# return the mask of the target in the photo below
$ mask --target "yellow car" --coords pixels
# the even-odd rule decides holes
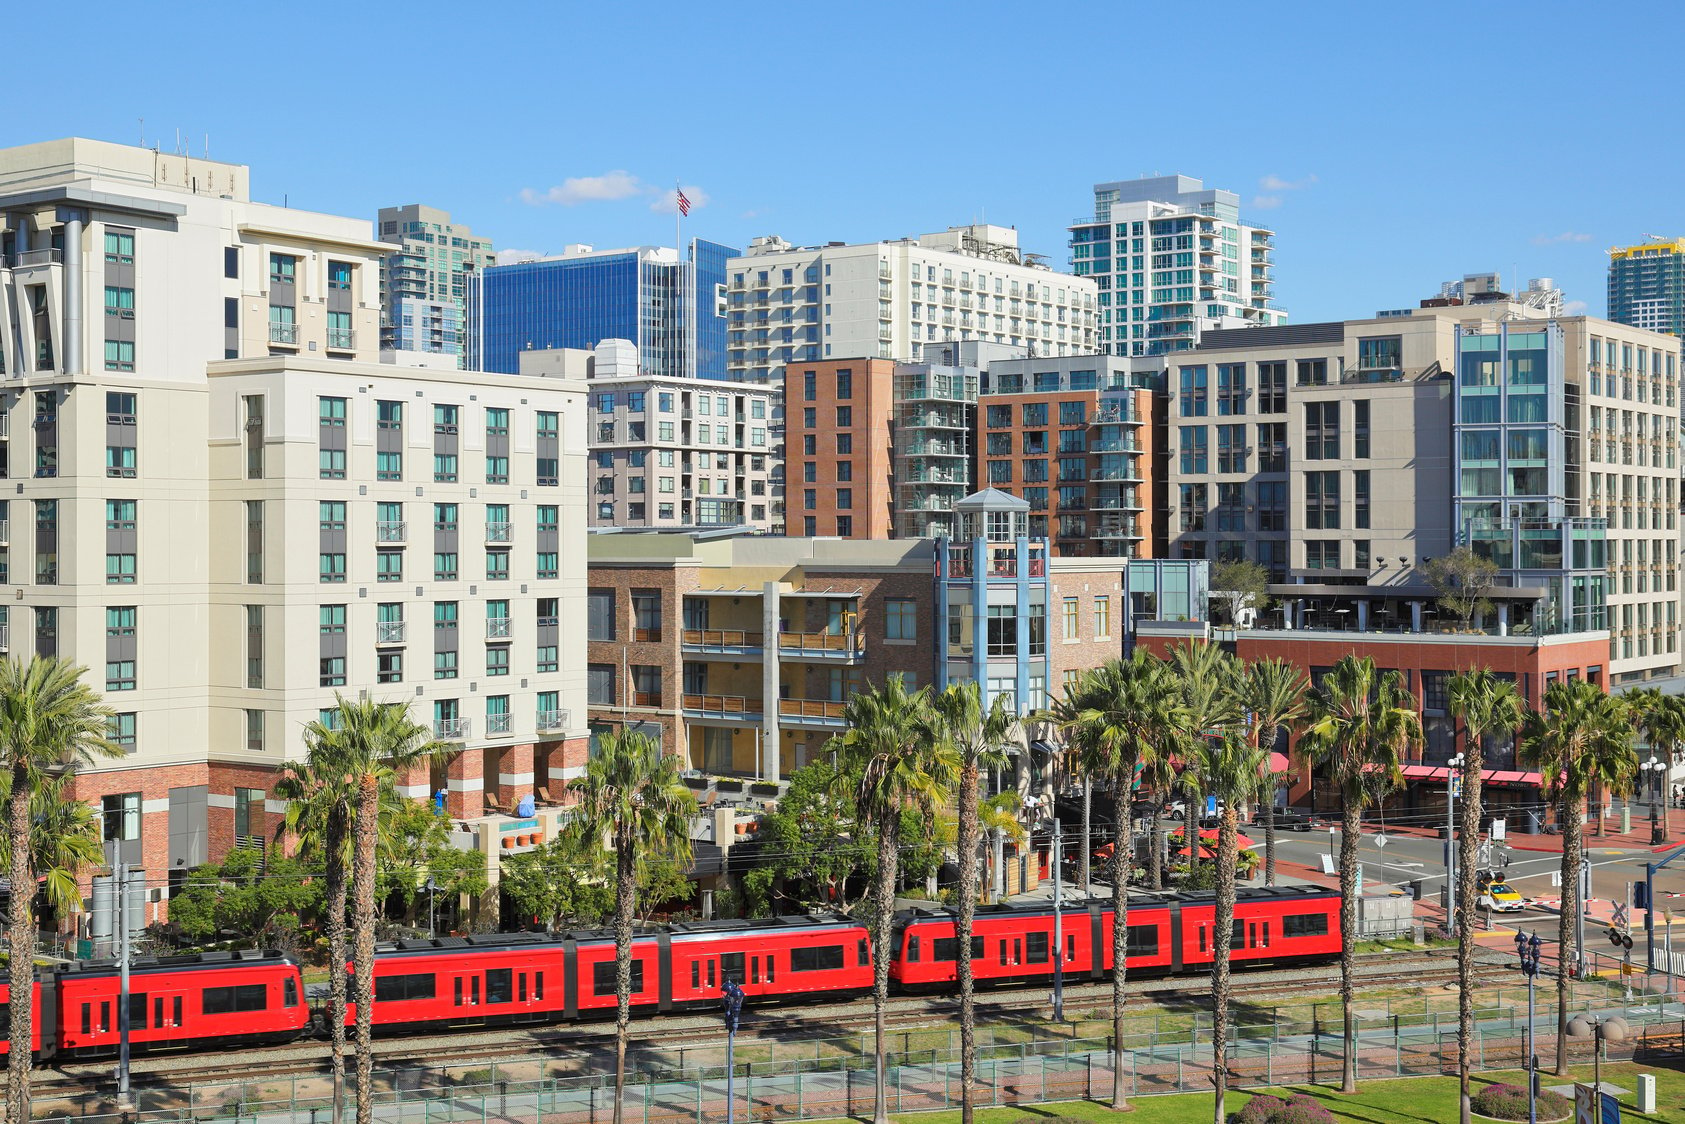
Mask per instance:
[[[1515,912],[1523,910],[1525,906],[1525,899],[1506,882],[1490,882],[1483,887],[1479,902],[1480,908],[1493,912]]]

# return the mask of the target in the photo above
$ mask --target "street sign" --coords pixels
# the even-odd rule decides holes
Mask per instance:
[[[1551,880],[1552,887],[1561,887],[1562,883],[1561,873],[1559,869],[1553,869],[1550,874]]]
[[[1453,799],[1460,799],[1463,794],[1463,781],[1460,773],[1453,773],[1450,780],[1450,794]]]
[[[1385,834],[1379,833],[1375,837],[1375,843],[1378,848],[1384,848],[1390,841],[1388,837]]]
[[[1481,842],[1478,847],[1477,852],[1477,860],[1480,865],[1485,866],[1489,866],[1491,862],[1492,849],[1489,842]]]
[[[1215,816],[1217,812],[1217,798],[1213,795],[1206,796],[1206,813],[1207,817]]]
[[[1504,841],[1506,837],[1506,820],[1501,818],[1496,818],[1492,820],[1490,830],[1490,838],[1494,841]]]

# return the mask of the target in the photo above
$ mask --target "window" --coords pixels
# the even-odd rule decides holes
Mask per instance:
[[[1353,404],[1354,442],[1354,457],[1360,459],[1370,458],[1370,404],[1368,400],[1356,400]]]
[[[1205,474],[1208,470],[1208,426],[1180,426],[1179,433],[1180,470],[1185,474]]]
[[[590,588],[587,595],[587,639],[595,641],[615,641],[615,590],[605,588]]]
[[[106,691],[134,690],[136,685],[136,666],[133,651],[137,620],[137,609],[132,606],[106,608],[107,659],[106,670]]]
[[[557,578],[559,571],[559,553],[554,551],[538,551],[536,557],[536,577],[541,579],[546,578]]]
[[[235,833],[237,837],[265,835],[265,827],[263,819],[265,794],[263,789],[237,787],[234,791]]]
[[[377,682],[384,683],[392,683],[401,682],[403,677],[403,652],[399,650],[382,650],[377,653]]]
[[[458,579],[458,556],[457,552],[448,551],[434,553],[434,570],[435,580],[442,581],[453,581]]]
[[[1305,544],[1306,554],[1306,569],[1338,569],[1340,561],[1340,544],[1338,540],[1307,540]]]
[[[1369,470],[1357,470],[1353,472],[1354,494],[1354,528],[1367,529],[1371,527],[1370,500],[1370,487],[1371,475]]]
[[[377,554],[377,582],[399,582],[403,580],[403,562],[404,552],[400,549],[378,549]]]
[[[264,685],[264,607],[260,605],[247,605],[246,610],[246,633],[247,687],[260,690]]]
[[[885,603],[886,631],[886,639],[890,640],[913,641],[917,639],[917,624],[916,601],[909,599],[887,599]]]
[[[508,676],[510,667],[510,647],[506,645],[489,645],[486,650],[486,675],[491,676]]]
[[[1094,635],[1096,639],[1106,639],[1110,638],[1111,618],[1111,605],[1109,596],[1096,596],[1094,610]]]
[[[616,694],[616,669],[614,664],[599,664],[593,663],[588,665],[588,702],[594,705],[607,706],[617,705]]]
[[[109,229],[105,232],[104,241],[105,261],[110,264],[134,265],[135,235],[133,231],[126,231]]]
[[[434,476],[436,482],[456,482],[458,473],[458,456],[454,454],[444,454],[436,453],[434,457]]]
[[[109,339],[104,341],[104,369],[115,371],[133,371],[135,367],[135,341]]]
[[[1340,528],[1339,483],[1340,474],[1336,470],[1305,473],[1305,526],[1309,529],[1336,529]]]
[[[384,1002],[429,999],[435,998],[435,975],[429,972],[391,976],[377,976],[374,982],[376,1002]]]
[[[1079,597],[1064,597],[1061,604],[1062,639],[1069,640],[1079,639]]]
[[[510,573],[509,567],[510,555],[509,550],[487,550],[486,555],[486,581],[509,581]]]
[[[262,752],[265,748],[265,712],[259,709],[248,709],[244,711],[245,719],[247,747],[249,751]]]
[[[1340,403],[1333,401],[1323,402],[1310,402],[1305,404],[1305,457],[1310,460],[1339,459],[1339,425]]]
[[[844,949],[840,946],[800,947],[791,949],[789,969],[793,972],[831,970],[841,969],[844,965]]]
[[[1179,371],[1180,379],[1179,410],[1182,417],[1202,417],[1207,415],[1207,392],[1208,384],[1207,367],[1201,366],[1182,366]]]
[[[131,752],[136,743],[136,714],[132,712],[113,713],[108,720],[108,739],[114,744]]]
[[[202,1013],[208,1015],[236,1014],[262,1011],[268,1008],[267,984],[245,984],[222,987],[206,987],[202,993]]]
[[[599,996],[615,996],[617,992],[617,962],[612,960],[593,965],[593,985],[595,994]],[[629,990],[630,994],[637,994],[644,989],[644,961],[634,959],[629,966],[631,970]]]
[[[486,455],[486,482],[490,484],[507,484],[509,477],[509,460],[508,456],[492,455]]]
[[[1329,930],[1329,923],[1327,914],[1286,915],[1282,922],[1282,936],[1289,937],[1327,936]]]
[[[1258,367],[1259,385],[1259,414],[1277,414],[1286,412],[1286,361],[1260,363]]]
[[[989,605],[987,620],[987,655],[992,656],[1015,656],[1017,652],[1017,614],[1015,605]]]

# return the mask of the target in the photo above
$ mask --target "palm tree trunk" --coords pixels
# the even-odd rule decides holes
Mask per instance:
[[[1477,848],[1481,809],[1483,750],[1481,731],[1465,726],[1464,763],[1462,767],[1463,806],[1460,810],[1459,837],[1454,843],[1448,839],[1447,845],[1457,847],[1457,907],[1455,925],[1457,931],[1459,1115],[1460,1124],[1471,1124],[1470,1084],[1473,1038],[1473,982],[1475,939],[1474,933]]]
[[[377,825],[379,796],[378,777],[371,772],[360,777],[353,836],[354,844],[352,899],[355,1023],[357,1124],[373,1124],[373,1058],[371,1044],[374,989],[374,929]]]
[[[1082,825],[1082,845],[1080,873],[1081,888],[1086,894],[1091,888],[1091,820],[1092,786],[1091,777],[1085,777],[1083,781]]]
[[[1148,876],[1151,889],[1158,891],[1163,889],[1163,857],[1164,839],[1162,831],[1162,797],[1155,792],[1150,817],[1150,830],[1148,844]],[[1127,873],[1129,866],[1121,868]],[[1126,816],[1126,812],[1117,814]]]
[[[897,872],[898,810],[890,809],[878,824],[878,868],[876,880],[873,966],[874,970],[874,1124],[888,1124],[886,1072],[886,1034],[885,1013],[887,1004],[895,889]]]
[[[27,769],[13,768],[7,807],[10,851],[10,882],[8,946],[10,973],[7,1115],[10,1121],[28,1121],[30,1114],[30,1088],[35,937],[31,912],[35,881],[30,852],[29,781]]]
[[[1276,845],[1274,815],[1274,798],[1276,786],[1271,785],[1265,796],[1263,811],[1266,856],[1265,861],[1265,886],[1275,886],[1276,864]]]
[[[975,1071],[975,1019],[973,967],[971,953],[971,939],[978,889],[978,867],[977,854],[979,843],[978,810],[980,771],[976,753],[967,752],[960,776],[957,836],[959,877],[955,951],[957,977],[960,991],[961,1071],[961,1124],[972,1124]]]
[[[1123,1048],[1125,993],[1127,966],[1128,881],[1131,865],[1129,819],[1127,812],[1127,778],[1133,774],[1132,767],[1113,792],[1122,791],[1114,819],[1114,832],[1112,865],[1114,927],[1113,934],[1113,1028],[1112,1059],[1113,1077],[1112,1108],[1118,1111],[1131,1111],[1127,1100],[1123,1070]]]
[[[1357,922],[1357,897],[1358,849],[1361,821],[1361,807],[1358,801],[1346,800],[1341,807],[1342,831],[1339,867],[1341,898],[1340,992],[1343,1015],[1343,1039],[1342,1092],[1349,1095],[1357,1093],[1356,1068],[1357,1040],[1353,1007],[1354,995],[1354,962]]]
[[[345,1021],[347,994],[346,912],[348,889],[343,849],[347,824],[343,809],[337,806],[330,814],[326,832],[324,882],[324,926],[328,943],[330,986],[328,1013],[332,1046],[330,1063],[334,1101],[332,1115],[335,1124],[342,1120],[346,1045]]]
[[[632,933],[636,894],[636,857],[639,840],[617,838],[615,842],[617,854],[617,868],[614,925],[616,948],[616,987],[617,999],[615,1048],[616,1054],[614,1124],[622,1124],[624,1116],[624,1102],[629,1032],[632,955]]]
[[[1213,1011],[1213,1079],[1215,1087],[1214,1124],[1226,1124],[1225,1104],[1227,1075],[1226,1063],[1231,981],[1230,964],[1233,919],[1236,897],[1237,833],[1237,811],[1231,802],[1220,813],[1218,842],[1212,987]]]
[[[1572,958],[1575,923],[1583,906],[1580,900],[1580,871],[1583,829],[1583,798],[1577,797],[1560,801],[1561,830],[1563,834],[1562,893],[1559,921],[1559,963],[1557,985],[1557,1038],[1555,1072],[1560,1076],[1567,1073],[1567,1025],[1569,1017],[1571,973],[1577,966]]]

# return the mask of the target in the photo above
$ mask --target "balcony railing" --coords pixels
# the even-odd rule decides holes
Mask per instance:
[[[486,525],[486,541],[492,543],[507,543],[512,541],[512,523],[508,521],[488,521]]]
[[[682,635],[682,643],[686,646],[721,648],[729,647],[746,648],[761,647],[763,643],[763,633],[738,630],[706,629],[684,629]]]
[[[786,717],[820,719],[840,722],[844,720],[844,714],[846,703],[838,701],[799,699],[780,699],[779,704],[779,715]]]
[[[571,725],[571,715],[569,710],[563,709],[537,710],[536,719],[536,728],[540,730],[551,730],[564,729]]]
[[[512,731],[512,715],[505,713],[493,713],[486,716],[486,730],[487,736],[509,735]]]
[[[334,329],[330,328],[327,332],[327,348],[333,350],[350,350],[354,348],[355,332],[350,329]]]
[[[646,692],[641,691],[633,693],[632,705],[639,707],[656,708],[661,707],[663,696],[661,692]]]
[[[864,638],[857,633],[853,635],[818,632],[781,632],[778,638],[778,645],[781,650],[840,652],[863,654]]]
[[[683,694],[682,699],[682,709],[727,714],[760,714],[762,709],[762,700],[757,697],[705,694]]]
[[[296,345],[298,341],[298,330],[296,324],[270,323],[269,328],[269,339],[271,343],[290,345]]]
[[[407,523],[403,521],[376,521],[376,539],[378,543],[404,543],[407,538]]]
[[[376,644],[402,644],[406,642],[406,621],[379,621],[377,625]]]
[[[471,730],[471,720],[467,718],[439,719],[434,724],[436,738],[443,741],[464,741],[469,738]]]
[[[504,639],[512,636],[512,617],[489,617],[486,621],[486,639]]]

